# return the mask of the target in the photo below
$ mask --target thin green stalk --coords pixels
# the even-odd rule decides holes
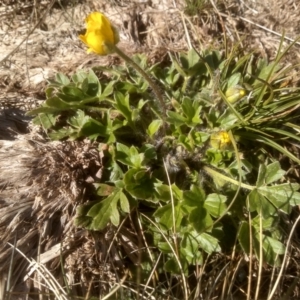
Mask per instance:
[[[119,55],[122,59],[128,63],[137,71],[141,74],[148,83],[152,89],[158,100],[163,110],[163,119],[165,119],[166,115],[166,107],[162,96],[157,85],[156,85],[145,71],[129,57],[121,50],[116,46],[114,44],[113,48],[114,52]]]
[[[256,289],[255,296],[255,300],[258,300],[260,289],[260,285],[262,276],[263,260],[263,231],[262,218],[262,214],[260,209],[259,216],[259,226],[260,224],[259,231],[259,238],[260,242],[259,251],[259,269],[258,273]]]
[[[214,178],[215,177],[222,179],[235,185],[239,186],[248,190],[252,190],[256,188],[255,186],[251,186],[238,181],[231,178],[207,166],[204,166],[203,169],[210,175]]]
[[[250,250],[249,257],[249,267],[247,291],[247,300],[250,300],[251,298],[252,279],[253,263],[253,238],[252,225],[252,221],[251,216],[252,215],[248,214],[249,224],[249,252]]]

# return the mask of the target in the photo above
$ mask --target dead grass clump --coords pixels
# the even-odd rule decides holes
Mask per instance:
[[[12,249],[7,243],[15,245],[27,258],[42,256],[44,262],[57,258],[59,263],[59,256],[74,251],[70,245],[70,236],[75,235],[78,231],[73,224],[73,218],[75,214],[77,205],[83,202],[91,190],[86,182],[94,178],[101,167],[99,157],[94,145],[83,143],[61,142],[53,143],[45,143],[45,141],[32,141],[32,136],[20,136],[15,140],[11,141],[5,140],[0,141],[0,158],[1,162],[0,171],[1,175],[0,184],[2,192],[0,198],[0,233],[1,237],[0,252],[0,266],[2,277],[7,273],[12,255]],[[25,274],[20,272],[20,268],[25,270],[26,262],[21,260],[20,254],[16,253],[13,259],[13,265],[18,266],[12,273],[13,285]],[[48,259],[42,254],[58,244],[63,247]],[[82,236],[77,236],[75,244],[84,240]],[[73,239],[71,244],[75,245]]]

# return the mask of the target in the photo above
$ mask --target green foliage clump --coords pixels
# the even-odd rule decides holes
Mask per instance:
[[[165,108],[161,106],[145,80],[131,66],[100,67],[87,71],[80,70],[70,78],[62,74],[57,74],[54,80],[50,82],[46,91],[47,98],[44,104],[29,114],[36,115],[34,122],[43,126],[51,139],[88,139],[99,142],[99,152],[105,157],[101,182],[95,183],[97,199],[80,206],[77,212],[76,225],[92,230],[101,230],[109,224],[116,226],[133,210],[142,222],[152,243],[165,255],[164,269],[173,273],[187,274],[189,266],[202,264],[206,255],[233,247],[234,238],[228,236],[228,231],[237,237],[239,251],[254,252],[258,257],[271,264],[278,264],[285,250],[280,222],[280,212],[288,214],[293,206],[300,204],[299,184],[288,180],[279,163],[279,157],[284,156],[298,164],[300,160],[288,150],[290,142],[299,142],[299,126],[293,123],[300,97],[299,90],[282,86],[290,70],[279,65],[283,54],[278,54],[274,62],[269,63],[263,59],[257,59],[254,54],[240,55],[236,48],[226,57],[218,51],[209,50],[200,53],[192,48],[188,53],[170,55],[170,61],[149,66],[145,55],[134,56],[135,62],[149,74],[156,83],[165,103]]]

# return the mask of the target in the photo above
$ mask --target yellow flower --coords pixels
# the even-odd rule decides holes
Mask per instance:
[[[106,55],[113,52],[113,46],[117,44],[119,40],[118,32],[115,30],[106,16],[99,12],[94,12],[89,14],[85,20],[87,28],[85,35],[80,35],[79,37],[82,42],[86,44],[89,48],[86,53],[94,52],[100,55]]]
[[[237,85],[236,86],[230,87],[226,90],[225,95],[229,103],[234,103],[243,98],[246,94],[246,90],[241,87]]]
[[[218,132],[211,134],[210,143],[211,146],[216,149],[221,150],[227,150],[231,148],[231,142],[229,134],[225,131],[222,131]]]

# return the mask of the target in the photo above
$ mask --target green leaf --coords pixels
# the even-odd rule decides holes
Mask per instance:
[[[286,172],[283,170],[282,170],[278,161],[275,162],[270,164],[266,167],[265,182],[267,184],[273,183],[274,182],[282,178]]]
[[[121,143],[117,143],[116,148],[118,152],[122,153],[127,156],[130,156],[130,148],[125,145]]]
[[[279,241],[268,236],[264,236],[263,241],[263,242],[265,245],[264,249],[269,248],[271,248],[273,253],[280,255],[284,254],[285,252],[285,248],[284,244],[283,244]],[[268,261],[271,261],[269,258]]]
[[[144,153],[139,153],[141,154],[133,155],[130,157],[132,164],[134,168],[139,169],[143,168],[144,157]]]
[[[62,128],[60,129],[49,133],[49,137],[53,140],[59,140],[65,138],[69,138],[72,140],[73,140],[79,137],[80,135],[77,130],[70,127],[66,127],[68,128]]]
[[[180,274],[181,272],[181,270],[176,259],[174,258],[170,258],[172,259],[167,260],[164,266],[164,268],[166,272],[170,272],[172,274]],[[184,266],[184,261],[185,260],[181,261],[181,266],[183,270],[187,269],[184,267],[187,267],[186,264]]]
[[[157,154],[156,149],[153,145],[149,144],[145,144],[140,148],[140,152],[144,154],[144,157],[147,162],[148,162],[152,160],[157,159]]]
[[[197,207],[191,211],[189,216],[189,220],[192,224],[196,231],[200,233],[204,231],[211,231],[212,228],[210,227],[213,225],[213,221],[212,219],[205,208],[203,207]]]
[[[190,134],[193,139],[193,140],[195,144],[195,145],[199,146],[203,146],[204,143],[209,139],[210,135],[210,134],[206,132],[192,131]]]
[[[278,265],[278,255],[284,254],[285,249],[283,244],[277,240],[271,237],[267,236],[263,234],[262,239],[263,243],[262,244],[264,260],[270,264],[274,264],[274,263]],[[238,238],[241,246],[246,253],[250,253],[250,225],[246,222],[242,222],[238,235]],[[252,229],[252,245],[255,251],[256,256],[259,257],[260,249],[259,245],[260,241],[259,230],[259,226],[256,230],[253,226]],[[258,220],[255,224],[257,224]],[[276,260],[277,257],[277,262]]]
[[[77,84],[82,83],[84,79],[86,79],[87,74],[86,71],[82,70],[78,70],[75,75],[74,73],[72,76],[72,81]]]
[[[160,183],[156,183],[155,186],[155,198],[160,201],[170,201],[171,199],[170,191],[170,187],[167,185]]]
[[[120,192],[120,206],[123,212],[128,213],[130,212],[130,207],[128,199],[126,195],[122,192]]]
[[[151,138],[155,135],[158,130],[162,125],[163,124],[162,120],[153,120],[149,125],[147,131],[147,133],[150,137]]]
[[[180,247],[180,251],[183,256],[188,262],[190,264],[196,265],[197,264],[201,265],[203,262],[203,257],[201,252],[199,243],[197,239],[194,235],[199,235],[199,234],[195,232],[189,233],[191,232],[186,232],[181,242]]]
[[[173,198],[179,200],[179,201],[183,200],[183,191],[174,184],[171,185],[171,186]]]
[[[187,58],[188,58],[188,62],[189,68],[191,68],[195,66],[199,61],[199,56],[197,52],[196,52],[193,48],[189,50]]]
[[[189,98],[188,97],[184,97],[181,107],[182,107],[183,112],[187,119],[187,121],[186,121],[188,126],[193,127],[197,125],[202,124],[202,120],[200,118],[200,113],[202,108],[199,103],[199,101],[193,101]]]
[[[285,246],[279,241],[271,237],[264,235],[262,237],[262,244],[264,261],[272,265],[280,266],[281,265],[281,261],[279,255],[281,255],[285,253]],[[254,241],[255,241],[254,249],[255,249],[256,256],[259,257],[260,253],[259,252],[259,242],[260,240],[259,233],[256,233]]]
[[[68,85],[70,82],[69,78],[65,75],[62,73],[57,73],[55,76],[55,81],[60,84],[63,85]]]
[[[264,219],[266,219],[270,216],[276,214],[276,210],[273,204],[270,203],[263,195],[259,193],[257,189],[253,189],[249,194],[247,198],[248,206],[250,211],[256,211],[260,214],[261,213]]]
[[[49,84],[47,88],[46,86],[45,92],[46,96],[46,100],[48,98],[50,98],[55,94],[56,90],[57,89],[53,87],[52,88]]]
[[[197,106],[196,103],[198,103],[194,101],[195,111],[193,118],[190,120],[190,124],[188,124],[192,127],[196,126],[203,123],[202,119],[200,117],[200,113],[202,109],[202,107],[201,106]]]
[[[142,164],[144,160],[144,155],[143,153],[139,153],[135,146],[131,146],[129,150],[130,154],[129,158],[131,162],[131,164],[134,168],[139,169],[142,167]]]
[[[138,93],[139,91],[136,85],[133,84],[129,82],[116,82],[115,88],[117,88],[115,89],[121,92],[132,94],[133,93]]]
[[[240,226],[240,229],[238,233],[238,239],[241,246],[245,253],[250,253],[250,227],[248,223],[243,221]]]
[[[195,185],[192,185],[190,191],[184,191],[183,194],[184,204],[190,206],[194,206],[203,207],[203,205],[205,198],[205,194],[204,190],[199,187]]]
[[[209,194],[205,200],[204,206],[207,210],[209,214],[210,214],[214,217],[219,217],[225,212],[226,208],[226,202],[227,198],[226,196],[214,193],[213,194]]]
[[[260,61],[262,62],[261,67],[262,67],[258,75],[256,76],[264,80],[267,80],[271,74],[274,74],[275,70],[274,68],[276,65],[278,63],[274,62],[273,62],[269,64],[268,65],[266,61]],[[260,83],[262,82],[258,80],[257,79],[255,83]],[[279,66],[276,67],[278,69]]]
[[[110,174],[109,181],[113,182],[117,182],[115,181],[123,179],[123,174],[124,174],[122,169],[117,162],[113,161],[112,161],[109,166]]]
[[[236,73],[232,75],[231,76],[228,80],[227,86],[230,87],[232,87],[238,84],[241,78],[241,74],[240,73]]]
[[[127,122],[132,122],[132,111],[130,107],[129,100],[129,95],[128,93],[125,97],[122,93],[119,92],[115,92],[114,95],[116,103],[114,106],[118,109],[123,116],[129,121]]]
[[[279,220],[278,216],[271,216],[267,218],[262,218],[260,221],[260,215],[257,215],[256,217],[252,219],[251,223],[254,228],[255,228],[258,233],[260,229],[260,222],[262,222],[263,232],[274,232],[280,225],[279,226],[280,218]]]
[[[62,89],[62,93],[66,96],[65,99],[61,98],[64,100],[70,99],[70,101],[78,101],[83,100],[86,96],[83,91],[79,88],[74,86],[68,85],[69,86],[64,86]],[[68,96],[71,96],[69,99]]]
[[[280,184],[282,185],[268,186],[263,186],[257,189],[260,194],[264,196],[270,201],[272,202],[275,207],[282,210],[287,213],[291,212],[290,211],[290,204],[293,205],[299,205],[300,203],[300,193],[299,193],[294,190],[296,186],[298,190],[298,184],[295,185],[291,184]]]
[[[179,126],[184,125],[182,124],[186,124],[187,120],[187,118],[186,118],[180,114],[177,113],[172,111],[168,111],[167,113],[168,119],[166,120],[172,124]]]
[[[135,166],[135,160],[139,160],[139,156],[138,152],[135,147],[131,146],[133,147],[130,148],[123,144],[119,143],[117,143],[117,147],[116,160],[117,160],[124,164],[128,166],[134,167]],[[136,161],[137,164],[139,162],[137,161]]]
[[[140,171],[135,169],[130,169],[124,176],[125,190],[129,193],[135,198],[147,200],[153,198],[154,196],[155,191],[154,186],[155,178],[151,177],[148,171],[144,170]]]
[[[81,129],[84,125],[85,124],[90,120],[90,117],[85,115],[84,111],[80,110],[77,110],[75,116],[71,117],[68,122],[69,124],[78,129],[81,130]]]
[[[256,186],[259,187],[265,184],[265,180],[267,169],[265,165],[264,164],[260,164],[258,171],[257,179],[256,182]]]
[[[97,195],[102,196],[107,196],[111,195],[114,191],[115,193],[116,187],[111,185],[105,184],[99,183],[101,184],[97,184]]]
[[[182,68],[176,60],[172,58],[172,61],[175,68],[182,77],[187,77],[188,75],[186,71],[188,70],[189,66],[188,60],[186,55],[185,54],[181,54],[183,55],[180,55],[180,62],[182,66]]]
[[[193,107],[191,99],[187,97],[184,97],[184,98],[182,102],[182,108],[184,113],[186,117],[190,120],[194,117],[195,111],[194,107]]]
[[[149,102],[142,99],[140,99],[137,106],[137,110],[139,111],[143,108],[146,103],[147,103]]]
[[[55,96],[55,97],[48,98],[45,103],[46,106],[51,107],[62,110],[70,109],[71,107],[68,103]]]
[[[55,125],[57,117],[57,115],[55,114],[51,114],[41,113],[36,117],[34,118],[33,123],[37,125],[42,125],[44,129],[48,129]]]
[[[203,233],[197,236],[196,237],[200,247],[207,253],[210,254],[214,252],[220,252],[221,250],[221,248],[217,239],[214,237],[206,233]]]
[[[84,77],[80,83],[81,83],[80,85],[83,92],[88,95],[89,89],[90,87],[89,82],[87,77],[86,79],[87,73],[85,73]]]
[[[167,254],[172,252],[171,248],[169,244],[170,243],[164,242],[159,242],[158,241],[157,246],[159,249],[160,250],[164,253]]]
[[[91,139],[95,139],[100,136],[103,137],[108,137],[107,128],[106,126],[105,126],[100,122],[92,118],[87,119],[83,125],[82,124],[81,133],[82,135],[90,138]]]
[[[111,210],[110,220],[113,225],[117,227],[120,223],[120,216],[119,212],[117,208],[117,206],[114,202],[110,205],[112,205],[112,212]]]
[[[101,85],[97,76],[91,68],[88,73],[86,78],[88,79],[88,87],[86,91],[86,95],[87,94],[91,96],[96,96],[96,95],[100,96],[101,94]]]
[[[110,81],[106,87],[105,88],[101,95],[100,94],[99,100],[103,100],[105,99],[113,93],[115,83],[117,82],[115,81]]]
[[[164,230],[173,228],[173,214],[172,205],[171,203],[157,209],[154,214],[154,216],[158,222],[162,225],[163,225]],[[182,211],[181,206],[178,202],[174,207],[174,213],[175,223],[176,229],[179,229],[181,224],[182,218],[183,218],[185,214],[183,210]]]
[[[101,201],[97,200],[95,201],[90,201],[86,203],[83,205],[78,206],[76,210],[75,226],[80,227],[88,228],[91,223],[93,218],[92,218],[86,215],[91,208],[92,207],[100,202]]]
[[[238,119],[236,115],[234,114],[230,108],[227,108],[222,115],[218,118],[217,122],[226,130],[226,129],[232,127],[236,122],[237,124]]]
[[[139,155],[139,153],[137,149],[135,148],[137,147],[131,146],[129,149],[129,155],[131,156],[135,156]]]
[[[94,230],[101,230],[105,228],[108,224],[111,221],[113,225],[118,226],[119,224],[119,213],[117,208],[117,204],[119,200],[120,194],[119,192],[115,192],[110,196],[100,202],[100,203],[96,204],[88,211],[87,216],[91,217],[92,219],[91,223],[88,227],[89,229]]]
[[[263,164],[262,163],[259,167],[257,179],[256,184],[259,187],[276,181],[280,179],[284,176],[285,173],[286,172],[282,170],[278,161],[275,162],[270,164],[266,166]]]

